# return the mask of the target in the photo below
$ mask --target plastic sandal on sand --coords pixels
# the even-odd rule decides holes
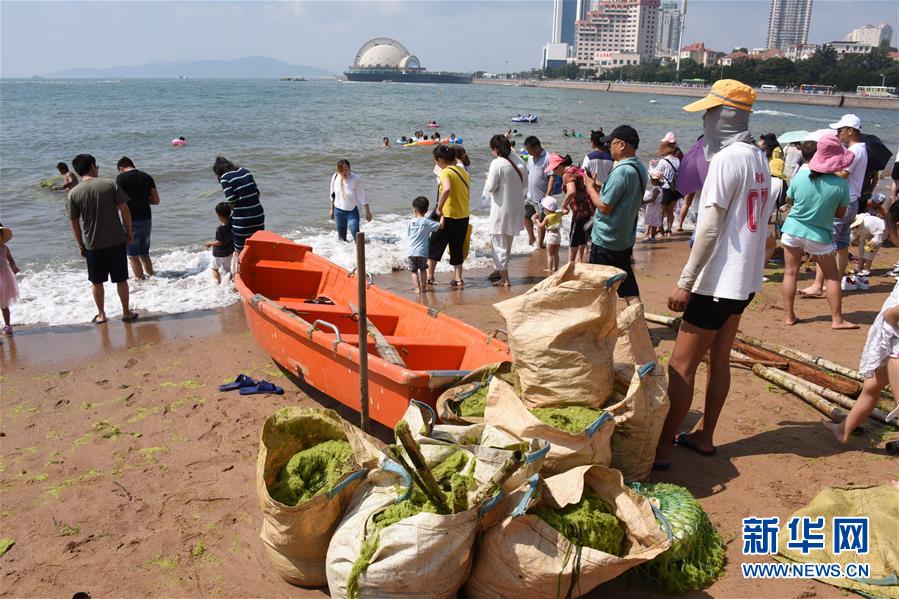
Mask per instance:
[[[717,447],[711,450],[705,450],[696,445],[687,437],[687,433],[682,432],[675,437],[675,445],[688,449],[706,457],[710,457],[715,455],[717,451]]]
[[[450,282],[451,287],[456,288],[463,288],[464,286],[464,280],[456,281],[458,280],[454,280]]]
[[[130,323],[134,322],[139,319],[139,315],[136,311],[131,311],[131,313],[127,316],[123,316],[121,320],[126,323]]]
[[[248,387],[255,387],[257,384],[255,380],[248,376],[240,373],[233,382],[227,383],[219,386],[219,392],[226,392],[240,389]]]
[[[263,394],[276,394],[280,395],[284,393],[284,390],[280,387],[262,379],[256,386],[241,388],[240,391],[240,395]]]

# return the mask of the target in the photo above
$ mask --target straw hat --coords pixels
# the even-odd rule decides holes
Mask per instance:
[[[683,110],[690,112],[697,112],[720,106],[725,106],[746,111],[750,111],[756,98],[756,92],[751,87],[733,79],[724,79],[715,82],[708,94],[705,98],[684,106]]]
[[[7,227],[0,226],[0,243],[6,243],[13,237],[13,233],[11,229]]]

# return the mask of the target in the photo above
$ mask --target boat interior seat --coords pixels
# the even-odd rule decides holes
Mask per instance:
[[[276,301],[285,308],[298,315],[311,324],[317,320],[324,320],[336,326],[341,333],[358,334],[358,318],[348,306],[306,303],[303,299],[289,298],[282,298]],[[383,335],[391,335],[395,332],[399,322],[399,316],[394,315],[369,312],[367,317]]]
[[[253,266],[252,273],[252,285],[256,292],[271,298],[286,296],[302,298],[314,298],[319,290],[324,273],[316,270],[310,270],[303,262],[265,259],[257,261]]]
[[[460,368],[467,348],[463,345],[436,342],[432,339],[421,337],[391,336],[385,334],[385,340],[397,350],[409,369],[416,370],[456,370]],[[359,334],[341,334],[341,341],[359,347]],[[371,355],[378,355],[376,345],[373,339],[369,337],[368,348]]]

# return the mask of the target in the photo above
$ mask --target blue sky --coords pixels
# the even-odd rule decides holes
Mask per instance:
[[[7,77],[31,76],[72,67],[102,67],[139,64],[160,60],[229,59],[262,54],[296,64],[316,66],[340,72],[350,63],[358,47],[371,37],[395,37],[420,57],[425,68],[464,71],[483,70],[524,69],[538,65],[541,48],[550,36],[552,0],[500,0],[483,2],[373,1],[195,2],[164,1],[58,2],[1,0],[0,5],[0,75]],[[764,46],[769,6],[768,0],[690,0],[684,43],[703,40],[709,48],[726,51],[735,46]],[[885,21],[897,28],[899,4],[896,0],[815,0],[810,35],[813,43],[840,39],[854,26]]]

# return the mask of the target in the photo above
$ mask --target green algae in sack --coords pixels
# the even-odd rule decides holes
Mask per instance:
[[[529,411],[538,419],[556,429],[573,434],[580,434],[602,414],[602,410],[583,406],[569,406],[565,407],[536,408]]]
[[[671,548],[650,561],[632,570],[634,576],[653,583],[668,593],[684,593],[688,591],[704,589],[713,583],[724,570],[725,552],[722,540],[705,512],[689,490],[677,485],[662,483],[643,485],[635,482],[631,488],[655,503],[672,528]],[[662,531],[667,532],[666,526],[659,522]]]
[[[437,510],[417,485],[413,485],[410,497],[403,501],[391,505],[372,516],[372,525],[361,545],[359,554],[352,566],[347,582],[347,595],[349,599],[357,599],[360,593],[359,578],[368,568],[372,558],[379,545],[380,531],[389,526],[423,512],[436,514]],[[445,493],[447,504],[453,506],[456,512],[465,511],[468,507],[467,494],[475,485],[474,476],[475,458],[463,450],[459,450],[450,455],[442,462],[430,469]]]
[[[592,490],[586,489],[580,501],[557,510],[545,504],[538,505],[532,512],[578,547],[589,547],[618,557],[622,553],[626,530],[624,525],[613,512],[609,505]]]
[[[284,505],[293,506],[311,499],[319,494],[330,490],[342,476],[352,471],[355,465],[350,444],[344,440],[328,440],[303,450],[293,455],[280,471],[276,480],[268,489],[270,497]]]
[[[511,371],[497,374],[497,371],[502,364],[498,364],[485,371],[481,381],[475,384],[473,389],[461,395],[465,396],[458,405],[456,410],[459,415],[465,417],[483,417],[485,413],[486,403],[490,381],[494,376],[512,385],[517,395],[521,397],[521,385],[519,377],[513,367]]]

